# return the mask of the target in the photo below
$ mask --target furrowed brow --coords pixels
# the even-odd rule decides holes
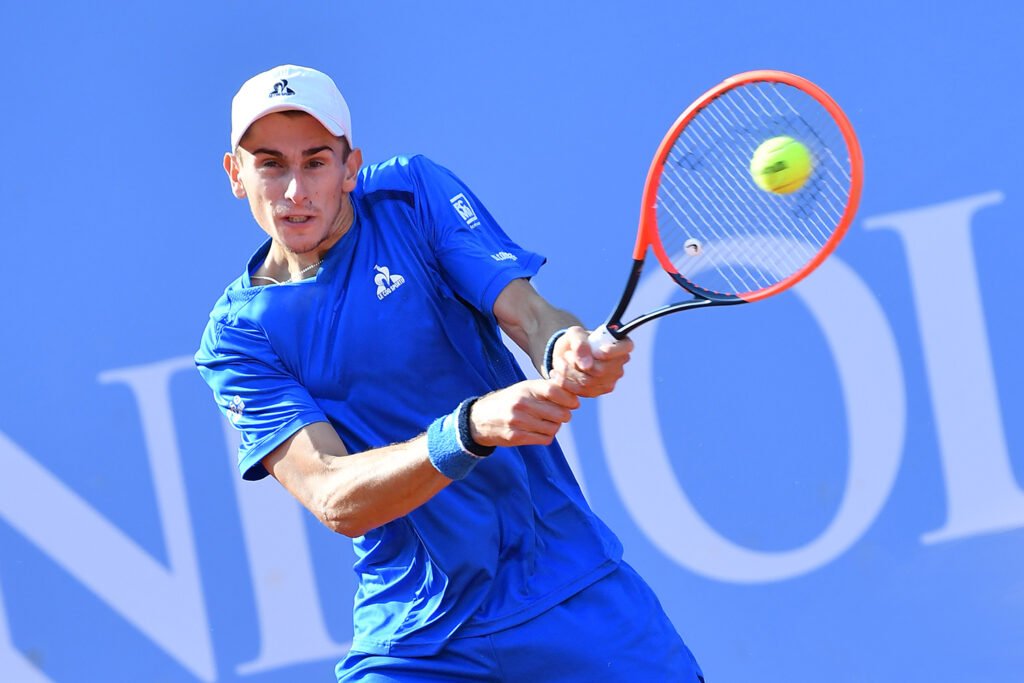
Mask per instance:
[[[323,145],[317,147],[311,148],[303,151],[303,156],[313,156],[325,150],[333,152],[333,148],[327,145]]]
[[[280,151],[268,148],[258,148],[250,152],[253,156],[262,155],[260,154],[278,158],[284,158],[284,153]],[[304,150],[303,149],[302,156],[305,157],[310,157],[326,150],[333,152],[333,148],[328,145],[322,145]]]

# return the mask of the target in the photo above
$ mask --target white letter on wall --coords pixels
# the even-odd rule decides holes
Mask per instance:
[[[3,596],[3,588],[0,584],[0,675],[5,676],[4,680],[16,681],[20,683],[52,683],[52,680],[44,675],[32,665],[30,661],[15,648],[7,625]]]
[[[327,633],[316,587],[306,529],[303,520],[305,509],[276,482],[269,479],[257,483],[243,481],[236,468],[239,433],[224,420],[223,429],[237,495],[260,629],[260,653],[254,661],[237,666],[238,674],[251,674],[310,661],[341,658],[349,649],[349,644],[340,645],[333,642]],[[349,539],[338,535],[336,543],[349,544]],[[337,609],[350,610],[351,605],[339,605]]]
[[[599,399],[601,433],[612,477],[631,516],[657,548],[680,565],[714,579],[739,583],[770,582],[799,576],[831,561],[857,541],[875,519],[890,494],[901,459],[905,424],[905,397],[902,369],[892,332],[880,306],[862,280],[844,262],[833,256],[795,289],[822,328],[836,363],[845,400],[850,446],[850,464],[844,493],[835,517],[816,539],[797,549],[780,552],[761,552],[742,547],[721,536],[705,522],[679,485],[663,443],[654,396],[653,339],[636,347],[628,374],[616,391]],[[677,286],[660,272],[642,281],[633,299],[638,310],[650,310],[679,295]]]
[[[216,673],[180,463],[180,457],[171,417],[169,383],[172,374],[192,365],[191,359],[175,359],[154,364],[110,371],[99,375],[102,383],[127,383],[138,403],[156,492],[156,500],[170,567],[164,567],[13,442],[0,432],[0,515],[18,531],[201,680],[214,681]]]
[[[918,322],[937,427],[948,503],[947,523],[941,528],[921,536],[925,543],[953,540],[979,534],[1004,531],[1024,526],[1024,494],[1015,483],[1003,430],[971,239],[971,219],[978,210],[1002,202],[1002,193],[992,192],[910,211],[875,217],[864,221],[867,229],[891,229],[901,237],[905,246],[918,315]]]

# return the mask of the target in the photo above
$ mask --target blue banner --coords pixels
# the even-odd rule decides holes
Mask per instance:
[[[756,305],[686,313],[637,329],[635,354],[616,393],[583,405],[559,438],[592,505],[624,541],[626,557],[650,582],[711,681],[1012,681],[1024,670],[1024,365],[1017,341],[1024,329],[1011,276],[1024,246],[1018,70],[1024,59],[1020,8],[918,2],[865,4],[622,2],[448,3],[232,0],[213,3],[9,3],[4,8],[2,131],[3,265],[0,442],[0,680],[21,683],[103,681],[270,683],[330,679],[352,636],[351,542],[324,529],[274,481],[242,482],[235,471],[236,434],[219,414],[191,361],[212,304],[263,239],[245,204],[233,198],[220,163],[229,143],[230,98],[248,76],[283,62],[313,66],[333,75],[353,109],[353,136],[369,162],[419,152],[458,172],[517,242],[549,258],[535,284],[550,300],[595,326],[605,319],[626,280],[646,169],[664,132],[688,103],[728,75],[760,67],[791,71],[818,83],[846,110],[864,147],[865,185],[859,214],[833,257],[794,290]],[[670,302],[679,290],[652,267],[634,297],[636,310]]]

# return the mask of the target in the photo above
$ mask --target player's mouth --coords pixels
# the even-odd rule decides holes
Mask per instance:
[[[311,215],[285,215],[278,217],[281,221],[291,225],[302,225],[312,221],[316,218]]]

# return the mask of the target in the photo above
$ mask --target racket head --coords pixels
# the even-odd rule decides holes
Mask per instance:
[[[804,78],[783,71],[757,70],[732,76],[702,95],[677,119],[660,144],[646,179],[634,260],[641,263],[650,247],[660,265],[678,284],[697,297],[721,304],[753,302],[783,291],[807,276],[833,251],[847,231],[857,210],[863,181],[863,162],[860,147],[850,122],[836,102],[818,86]],[[773,193],[756,185],[749,166],[755,151],[766,139],[787,136],[803,144],[811,155],[811,173],[802,187],[788,194]]]

